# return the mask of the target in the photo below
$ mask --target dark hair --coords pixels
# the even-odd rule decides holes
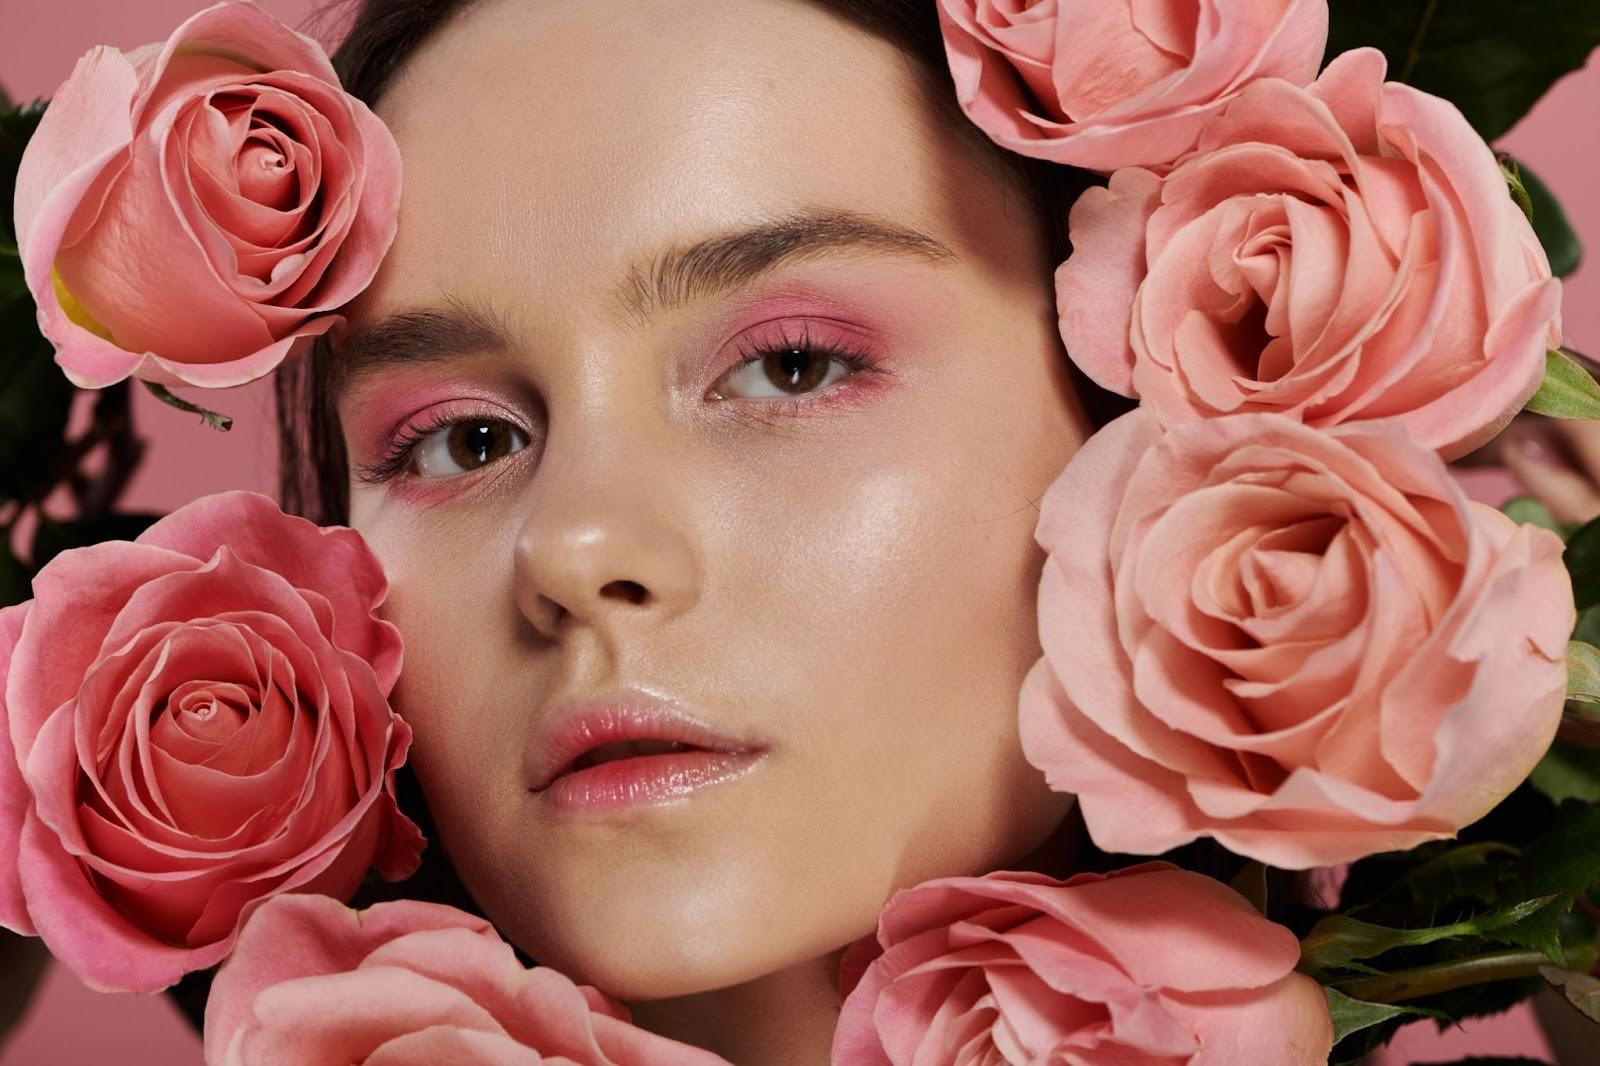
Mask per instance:
[[[1066,221],[1071,202],[1096,179],[1086,172],[1017,155],[994,144],[962,114],[950,78],[934,0],[805,0],[895,45],[911,58],[928,83],[929,101],[991,163],[1024,189],[1048,238],[1050,262],[1061,262],[1069,252]],[[284,509],[322,524],[348,524],[348,458],[328,383],[329,337],[319,336],[304,357],[287,361],[276,373],[275,382],[280,430],[280,500]],[[335,0],[317,11],[314,26],[341,19],[355,10],[331,60],[346,90],[374,108],[399,70],[437,31],[475,6],[478,0]],[[1074,366],[1070,367],[1086,416],[1096,429],[1131,407],[1130,402],[1095,386]]]

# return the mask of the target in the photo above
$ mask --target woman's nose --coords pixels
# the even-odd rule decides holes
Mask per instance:
[[[518,607],[542,635],[554,641],[571,626],[607,627],[627,624],[630,618],[661,620],[681,614],[699,597],[699,559],[689,526],[693,480],[686,471],[666,469],[672,462],[661,449],[624,446],[613,436],[605,448],[592,448],[586,440],[560,456],[547,448],[514,546]]]

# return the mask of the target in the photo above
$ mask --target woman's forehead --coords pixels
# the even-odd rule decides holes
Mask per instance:
[[[927,97],[913,61],[890,43],[801,0],[644,0],[605,4],[493,0],[445,29],[410,61],[377,108],[399,142],[404,172],[399,234],[372,295],[388,303],[397,282],[417,297],[467,273],[590,286],[670,247],[805,212],[875,215],[957,247],[976,199],[971,183],[982,179]]]

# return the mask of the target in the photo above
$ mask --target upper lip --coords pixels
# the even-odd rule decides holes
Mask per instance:
[[[566,698],[557,702],[531,753],[533,788],[536,792],[546,788],[583,754],[603,744],[646,739],[671,741],[717,752],[756,752],[766,746],[752,739],[733,736],[694,716],[675,701],[639,689],[627,688],[594,695]]]

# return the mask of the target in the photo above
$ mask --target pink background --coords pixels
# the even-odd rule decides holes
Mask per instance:
[[[184,393],[236,419],[232,431],[218,434],[135,388],[135,420],[151,440],[146,460],[128,491],[126,509],[167,512],[198,496],[233,488],[252,488],[275,496],[276,450],[270,379],[237,389]],[[199,1043],[166,998],[106,995],[90,992],[59,967],[51,967],[27,1016],[0,1053],[0,1066],[96,1066],[111,1062],[134,1066],[186,1066],[200,1063]],[[83,52],[98,42],[126,49],[165,37],[185,16],[208,5],[192,0],[26,0],[27,18],[19,18],[24,0],[7,0],[9,33],[0,36],[0,83],[16,101],[51,95]],[[1600,95],[1600,61],[1592,60],[1585,70],[1563,80],[1499,146],[1522,157],[1561,196],[1578,230],[1600,260],[1600,196],[1594,195],[1594,175],[1600,172],[1600,128],[1594,106]],[[1538,1054],[1543,1046],[1524,1014],[1489,1025],[1478,1024],[1442,1039],[1431,1036],[1431,1022],[1398,1042],[1384,1066],[1423,1061],[1447,1061],[1468,1054]],[[1569,346],[1600,356],[1600,267],[1590,265],[1569,279],[1565,309]],[[299,29],[317,5],[310,0],[261,0],[263,8]]]

